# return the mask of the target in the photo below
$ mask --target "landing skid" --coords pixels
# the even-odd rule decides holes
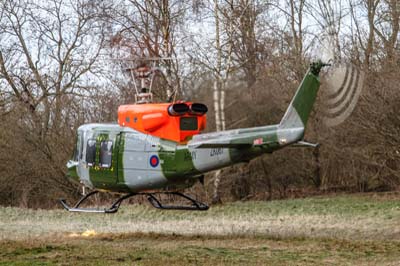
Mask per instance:
[[[175,195],[184,198],[191,202],[191,205],[182,206],[178,205],[162,205],[162,203],[153,195],[155,194],[147,194],[147,198],[148,200],[152,205],[154,207],[158,209],[171,210],[191,210],[204,211],[209,209],[209,206],[190,197],[184,194],[177,192],[163,192],[165,193],[160,193],[158,194]]]
[[[76,212],[97,213],[113,213],[117,212],[123,200],[136,195],[138,194],[134,193],[128,194],[118,199],[112,204],[110,208],[101,209],[89,208],[79,208],[80,205],[91,196],[98,193],[100,191],[92,191],[83,197],[72,207],[71,207],[66,203],[65,199],[60,199],[60,202],[65,209],[71,212]]]
[[[68,211],[73,212],[98,213],[116,213],[121,205],[122,201],[133,196],[140,195],[145,195],[152,206],[158,209],[169,210],[189,210],[204,211],[209,209],[209,206],[190,197],[182,193],[176,192],[160,192],[156,194],[174,195],[178,196],[190,201],[191,205],[163,205],[160,200],[156,198],[154,193],[131,193],[123,196],[118,199],[108,208],[103,209],[93,208],[80,208],[79,206],[90,197],[100,191],[93,191],[82,197],[72,208],[66,203],[65,199],[60,199],[60,202],[64,208]]]

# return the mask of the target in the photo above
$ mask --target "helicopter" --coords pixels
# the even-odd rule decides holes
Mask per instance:
[[[80,126],[77,131],[77,141],[74,156],[67,164],[68,172],[66,177],[92,190],[81,198],[74,206],[70,207],[64,199],[59,200],[67,211],[79,212],[116,213],[124,199],[139,195],[145,195],[153,207],[160,209],[187,210],[196,210],[203,211],[209,209],[208,205],[180,192],[184,189],[193,186],[197,181],[204,182],[204,173],[242,162],[248,162],[258,156],[293,145],[314,147],[318,144],[309,143],[303,140],[306,126],[320,87],[319,75],[322,68],[331,65],[320,60],[310,64],[309,68],[305,75],[279,124],[206,133],[199,133],[205,129],[207,106],[201,103],[180,101],[161,103],[153,103],[151,89],[147,89],[145,82],[157,70],[140,65],[132,71],[133,78],[141,81],[141,90],[136,87],[135,104],[121,105],[118,109],[118,124],[93,123]],[[81,208],[80,205],[89,198],[100,191],[122,194],[110,207],[102,209],[94,208]],[[189,202],[185,205],[165,205],[156,195],[158,194],[176,195]]]

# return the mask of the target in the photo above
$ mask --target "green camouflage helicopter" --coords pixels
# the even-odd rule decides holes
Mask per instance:
[[[306,126],[320,86],[319,74],[322,68],[329,65],[319,61],[311,64],[296,93],[279,124],[265,126],[199,134],[204,127],[207,106],[198,103],[184,102],[151,104],[151,91],[144,89],[137,93],[139,99],[135,105],[120,106],[119,111],[118,124],[85,124],[78,128],[76,151],[73,157],[67,164],[69,178],[94,191],[84,195],[72,208],[62,198],[61,203],[66,210],[76,212],[89,212],[116,213],[123,200],[136,195],[145,195],[154,207],[162,209],[207,210],[207,205],[178,191],[191,186],[197,181],[203,181],[204,173],[238,163],[245,162],[266,153],[270,153],[291,145],[316,146],[303,141]],[[80,208],[81,203],[99,191],[119,193],[121,197],[108,208],[102,209]],[[171,194],[185,198],[190,203],[182,206],[165,205],[154,195],[159,193]],[[151,69],[139,67],[139,77],[148,77],[151,73]]]

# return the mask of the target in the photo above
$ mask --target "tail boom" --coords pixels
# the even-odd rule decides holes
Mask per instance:
[[[303,139],[307,123],[317,96],[320,84],[319,77],[319,72],[325,64],[321,62],[317,62],[312,64],[298,88],[282,119],[278,125],[266,126],[209,133],[197,135],[188,143],[186,147],[191,153],[199,155],[194,161],[196,166],[198,160],[203,167],[197,168],[202,172],[217,169],[227,165],[242,161],[247,161],[260,155],[266,153],[271,153],[286,146],[297,143]]]

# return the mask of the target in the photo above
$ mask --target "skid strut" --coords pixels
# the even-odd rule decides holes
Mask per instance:
[[[178,192],[170,192],[148,193],[131,193],[123,196],[119,198],[108,208],[101,209],[97,208],[80,208],[79,206],[90,197],[95,194],[99,192],[95,190],[82,197],[72,208],[67,204],[65,199],[60,199],[60,202],[67,211],[74,212],[99,213],[113,213],[117,212],[121,204],[125,199],[138,195],[145,195],[152,206],[158,209],[169,210],[191,210],[204,211],[209,209],[209,206],[190,197],[182,193]],[[192,205],[163,205],[160,200],[155,197],[155,194],[175,195],[183,198],[189,201]]]

